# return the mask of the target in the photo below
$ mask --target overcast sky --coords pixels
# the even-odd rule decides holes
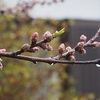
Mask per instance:
[[[38,4],[34,7],[32,11],[30,11],[31,16],[35,17],[36,18],[50,18],[61,19],[65,18],[74,19],[78,19],[93,20],[100,20],[100,0],[65,0],[64,2],[53,4],[49,6],[50,5],[46,5],[42,6]],[[10,0],[10,3],[9,0],[5,0],[5,2],[9,5],[13,7],[16,5],[17,0]]]

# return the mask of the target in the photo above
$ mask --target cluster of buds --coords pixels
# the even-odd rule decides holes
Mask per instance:
[[[85,48],[84,48],[87,38],[85,35],[81,35],[80,38],[80,42],[78,42],[75,48],[75,50],[79,52],[81,54],[85,54],[86,52]]]
[[[67,53],[65,57],[66,59],[71,61],[75,61],[76,59],[74,55],[75,54],[75,50],[73,49],[69,46],[67,48],[66,46],[66,51]]]
[[[87,41],[86,42],[87,38],[85,35],[81,35],[80,38],[80,42],[78,42],[76,46],[73,48],[72,48],[69,46],[67,47],[66,48],[64,43],[61,43],[58,49],[58,55],[56,56],[51,57],[47,58],[43,58],[43,59],[38,57],[38,58],[33,57],[32,60],[30,56],[26,56],[20,55],[21,53],[26,52],[35,52],[39,50],[39,47],[43,49],[43,50],[47,50],[49,51],[53,50],[52,46],[49,44],[47,43],[50,42],[55,38],[61,35],[65,32],[64,28],[59,31],[57,31],[53,34],[52,35],[49,31],[45,32],[43,36],[42,35],[42,40],[38,41],[39,35],[37,32],[33,33],[31,37],[31,44],[27,44],[27,43],[22,45],[21,49],[15,52],[6,52],[6,49],[0,49],[0,55],[1,53],[0,57],[9,57],[14,58],[26,60],[34,62],[36,64],[38,62],[43,62],[48,63],[52,65],[56,63],[66,63],[66,64],[70,62],[71,60],[70,64],[96,64],[97,67],[100,67],[100,59],[90,61],[84,62],[80,61],[82,62],[75,61],[76,59],[74,55],[76,51],[80,53],[81,54],[85,54],[86,52],[85,48],[88,47],[100,47],[100,42],[96,41],[97,38],[100,37],[100,28],[97,32],[92,38]],[[1,62],[2,62],[2,59],[0,58],[0,68],[1,70],[3,66]],[[68,61],[64,61],[65,60],[70,60]],[[16,56],[19,55],[21,56]]]
[[[76,44],[75,50],[79,52],[81,54],[85,54],[86,52],[86,50],[84,48],[85,42],[78,42],[77,46]]]
[[[39,35],[37,32],[34,32],[31,37],[30,40],[31,38],[31,44],[29,44],[27,43],[22,45],[21,49],[15,52],[13,52],[14,57],[15,56],[20,54],[24,52],[33,52],[33,53],[37,51],[39,51],[39,47],[43,49],[43,50],[52,51],[53,49],[51,45],[47,43],[49,42],[58,36],[59,36],[64,33],[64,28],[62,29],[61,30],[56,32],[53,34],[52,35],[49,31],[45,32],[43,36],[42,35],[42,40],[38,41]]]
[[[46,42],[50,42],[53,38],[53,35],[52,35],[49,31],[45,32],[42,38],[44,39],[38,42],[39,34],[36,32],[32,34],[31,39],[31,45],[27,44],[28,43],[22,45],[24,46],[21,47],[21,51],[24,52],[32,52],[39,51],[39,48],[36,46],[38,46],[43,49],[46,50],[50,51],[53,50],[52,46]]]
[[[21,50],[23,52],[34,52],[39,51],[39,48],[37,47],[32,47],[31,49],[31,45],[30,45],[26,43],[27,44],[23,44]]]
[[[62,42],[62,45],[61,43],[58,49],[58,53],[59,53],[57,57],[55,58],[58,59],[63,58],[70,61],[75,61],[75,55],[74,57],[75,52],[76,51],[69,46],[65,48],[65,46]]]

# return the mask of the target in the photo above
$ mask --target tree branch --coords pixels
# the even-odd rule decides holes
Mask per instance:
[[[12,52],[1,52],[0,55],[1,57],[5,57],[17,59],[29,61],[34,63],[41,62],[47,63],[50,64],[54,64],[58,63],[65,64],[100,64],[100,59],[91,60],[87,61],[75,61],[61,60],[56,60],[51,57],[49,58],[45,58],[33,57],[21,55],[17,55],[17,56],[12,55]]]

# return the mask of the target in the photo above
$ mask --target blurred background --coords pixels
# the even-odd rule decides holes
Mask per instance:
[[[34,32],[38,32],[41,40],[43,34],[47,31],[53,33],[57,30],[64,28],[66,29],[65,33],[60,37],[54,40],[50,44],[54,47],[54,51],[49,52],[47,51],[41,50],[37,53],[31,54],[26,55],[41,57],[48,57],[57,54],[57,50],[61,42],[68,46],[74,47],[77,43],[81,34],[85,35],[90,39],[96,32],[100,27],[100,0],[73,0],[9,0],[0,0],[0,48],[4,48],[8,51],[14,51],[19,50],[24,43],[30,43],[30,37]],[[47,64],[43,63],[34,64],[30,62],[24,61],[20,61],[15,59],[3,58],[3,65],[4,67],[2,71],[0,71],[0,100],[100,100],[100,68],[96,67],[96,65],[70,65],[58,64],[51,66]],[[100,56],[99,48],[95,49],[91,48],[87,48],[87,55],[81,55],[76,52],[76,60],[91,60],[99,58]]]

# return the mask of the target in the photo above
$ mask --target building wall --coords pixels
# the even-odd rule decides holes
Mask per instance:
[[[72,75],[75,79],[75,86],[78,94],[79,93],[87,93],[92,92],[96,94],[98,97],[100,94],[100,68],[96,67],[97,66],[92,64],[90,65],[72,65],[71,67],[71,71]],[[87,36],[89,40],[93,35],[94,35],[99,28],[100,26],[100,22],[92,21],[84,21],[76,20],[74,24],[71,28],[71,31],[69,35],[69,40],[72,47],[74,47],[77,43],[79,40],[80,35],[83,34]],[[81,55],[77,53],[76,54],[76,59],[79,60],[91,60],[95,59],[100,58],[100,48],[88,48],[87,51],[86,55]],[[99,41],[100,39],[100,38],[98,39]]]

